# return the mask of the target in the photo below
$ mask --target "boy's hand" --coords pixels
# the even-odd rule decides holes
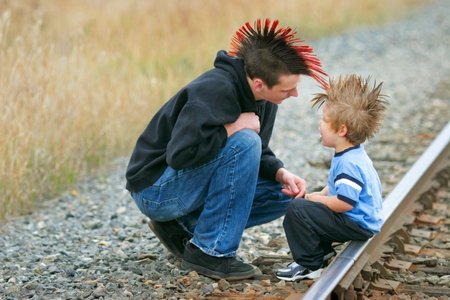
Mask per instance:
[[[321,192],[314,192],[312,193],[305,194],[304,199],[309,200],[313,200],[312,198],[316,195],[321,196],[325,196],[327,195]]]
[[[306,194],[304,198],[307,200],[321,203],[325,205],[334,212],[341,213],[351,210],[353,206],[343,201],[338,199],[337,196],[328,196],[324,195],[320,192],[314,192],[316,193]]]
[[[296,175],[295,175],[284,168],[280,168],[276,174],[276,180],[282,184],[282,192],[286,195],[290,197],[297,198],[303,197],[306,192],[307,185],[305,180]]]
[[[315,196],[327,196],[328,194],[329,189],[327,184],[321,191],[317,192],[309,193],[304,195],[304,199],[314,201]]]

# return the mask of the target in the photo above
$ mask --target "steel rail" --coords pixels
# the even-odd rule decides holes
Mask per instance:
[[[450,121],[396,186],[388,196],[384,199],[383,206],[383,213],[385,221],[379,234],[365,242],[357,241],[350,241],[325,270],[320,278],[310,287],[302,298],[304,300],[315,300],[326,299],[338,286],[344,289],[348,289],[367,262],[371,260],[372,263],[380,257],[382,251],[380,246],[388,240],[389,236],[400,228],[404,223],[402,216],[406,215],[408,211],[412,212],[414,202],[420,194],[427,190],[432,182],[432,178],[437,172],[450,164]]]

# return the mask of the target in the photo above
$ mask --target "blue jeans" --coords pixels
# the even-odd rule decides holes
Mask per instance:
[[[154,221],[167,221],[176,219],[186,230],[193,234],[191,242],[208,255],[220,257],[226,257],[235,256],[244,230],[250,227],[266,223],[284,215],[290,202],[291,198],[281,193],[281,183],[258,177],[261,154],[261,139],[254,131],[246,129],[233,134],[215,158],[205,164],[192,168],[178,170],[168,167],[159,179],[151,186],[139,192],[131,194],[141,212]]]

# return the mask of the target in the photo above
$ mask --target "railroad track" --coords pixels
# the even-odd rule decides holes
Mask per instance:
[[[333,260],[317,281],[304,293],[298,293],[298,298],[306,300],[333,299],[363,299],[363,296],[375,299],[388,299],[389,295],[402,294],[420,294],[437,297],[441,296],[450,298],[450,212],[450,121],[394,189],[384,200],[384,210],[385,222],[380,233],[368,241],[364,242],[353,241],[348,243]],[[419,272],[420,276],[410,276]]]

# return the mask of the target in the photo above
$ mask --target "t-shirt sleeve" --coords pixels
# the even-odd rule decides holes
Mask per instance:
[[[353,206],[355,206],[357,203],[364,184],[359,171],[356,167],[351,165],[343,168],[334,179],[334,183],[336,191],[337,198]]]

